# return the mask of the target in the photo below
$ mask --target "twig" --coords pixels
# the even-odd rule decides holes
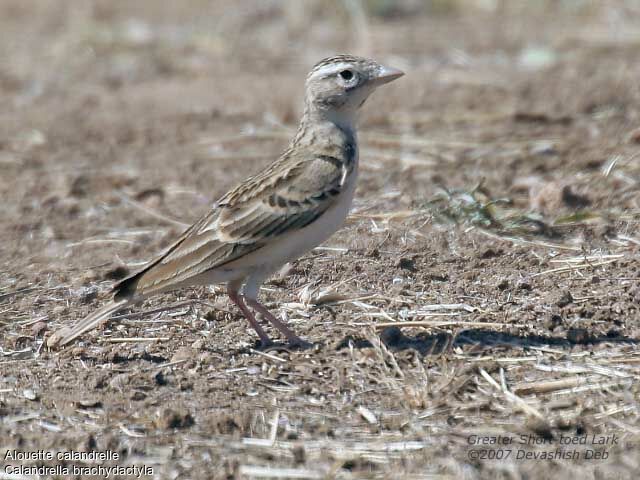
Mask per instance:
[[[372,425],[377,425],[378,421],[374,413],[370,410],[363,406],[359,406],[356,410],[368,423]]]
[[[494,239],[509,242],[516,244],[520,244],[531,245],[559,250],[565,250],[577,252],[582,252],[582,249],[579,247],[573,247],[566,245],[550,243],[551,242],[533,241],[522,238],[498,235],[483,229],[476,229],[477,232]]]
[[[473,327],[502,328],[527,328],[527,325],[513,324],[489,322],[478,322],[456,321],[431,321],[428,320],[424,321],[405,321],[376,323],[373,326],[378,329],[396,326],[397,327],[437,327],[450,326]]]
[[[190,359],[182,359],[171,362],[164,363],[159,365],[155,365],[150,367],[143,368],[142,371],[146,371],[160,369],[178,365],[186,362]]]
[[[521,408],[524,412],[541,420],[546,419],[538,410],[529,405],[521,398],[508,390],[505,384],[501,386],[497,381],[482,368],[480,368],[480,373],[494,388],[502,393],[507,400]]]
[[[270,359],[275,361],[282,362],[286,362],[286,360],[275,355],[271,354],[267,352],[263,352],[258,350],[252,349],[250,349],[250,352]]]
[[[569,266],[556,268],[536,273],[531,275],[531,277],[535,277],[548,274],[555,273],[562,273],[591,268],[610,264],[617,261],[617,259],[613,260],[605,261],[597,263],[590,263],[582,265]]]
[[[583,384],[587,381],[587,377],[572,377],[570,378],[557,380],[545,381],[530,383],[514,387],[513,390],[515,394],[523,395],[547,393],[568,388],[572,388]]]
[[[324,474],[320,472],[306,469],[278,468],[269,467],[254,465],[241,465],[239,471],[241,477],[245,478],[267,478],[290,479],[320,479],[325,478]]]
[[[166,341],[170,340],[170,337],[149,337],[151,338],[143,337],[121,337],[117,338],[103,338],[98,341],[104,343],[128,343],[147,342]]]
[[[134,200],[130,198],[125,195],[120,193],[121,194],[117,194],[122,201],[127,204],[134,207],[151,216],[162,221],[182,228],[186,228],[190,226],[189,224],[181,222],[149,208],[141,203]]]
[[[13,296],[25,293],[29,293],[36,290],[40,289],[42,287],[28,287],[11,292],[0,294],[0,301]]]

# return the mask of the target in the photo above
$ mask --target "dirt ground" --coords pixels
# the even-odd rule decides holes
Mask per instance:
[[[59,468],[41,478],[136,478],[133,470],[108,473],[61,468],[111,466],[146,468],[142,478],[288,478],[531,479],[535,478],[632,479],[640,473],[640,231],[640,9],[634,1],[409,1],[207,2],[3,0],[0,13],[0,479],[35,478],[19,465]],[[364,54],[406,71],[406,76],[374,94],[365,107],[360,125],[361,173],[355,206],[345,228],[320,247],[287,267],[262,288],[266,304],[315,346],[309,350],[258,350],[254,333],[218,287],[190,289],[154,298],[65,349],[50,351],[44,342],[57,328],[77,321],[106,302],[112,282],[151,259],[230,187],[275,159],[286,145],[301,111],[304,74],[315,62],[335,52]],[[71,457],[92,450],[111,455],[105,462]],[[37,451],[54,454],[53,459],[15,457]]]

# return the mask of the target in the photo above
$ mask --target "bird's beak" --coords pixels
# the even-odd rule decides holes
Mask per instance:
[[[392,67],[380,66],[373,80],[375,85],[380,85],[388,83],[404,75],[404,72],[398,69]]]

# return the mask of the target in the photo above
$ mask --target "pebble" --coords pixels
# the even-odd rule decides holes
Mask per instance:
[[[102,403],[99,399],[95,398],[87,398],[76,401],[76,404],[78,407],[86,409],[97,408],[101,408],[103,404]]]
[[[31,334],[35,337],[39,336],[42,333],[47,330],[48,326],[45,322],[37,322],[32,326],[31,330]]]
[[[170,360],[170,363],[188,361],[195,358],[195,353],[191,347],[186,346],[178,349],[173,355]]]
[[[109,382],[109,386],[114,389],[121,391],[123,391],[124,387],[129,383],[129,373],[121,373],[114,376]]]
[[[23,390],[23,397],[31,401],[35,401],[38,400],[38,393],[31,389],[27,389]]]

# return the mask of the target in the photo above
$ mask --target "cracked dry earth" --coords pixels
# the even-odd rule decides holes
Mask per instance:
[[[5,68],[0,71],[0,235],[0,424],[2,467],[18,464],[6,452],[116,452],[119,458],[99,465],[150,467],[154,478],[374,478],[634,478],[640,468],[640,361],[639,168],[640,116],[638,14],[623,1],[582,10],[510,8],[370,16],[367,25],[374,56],[406,70],[407,76],[370,100],[361,122],[361,176],[354,210],[345,228],[320,247],[285,268],[263,287],[263,300],[315,347],[308,350],[256,350],[256,337],[219,288],[184,290],[149,300],[67,348],[53,352],[44,345],[53,330],[80,319],[104,303],[111,285],[161,250],[228,188],[274,159],[285,146],[300,112],[303,76],[310,65],[329,52],[360,49],[343,15],[316,5],[319,21],[305,30],[285,2],[254,3],[256,13],[233,10],[230,2],[205,3],[97,2],[85,5],[11,1],[0,5],[0,36]],[[24,465],[72,466],[96,463],[56,459],[22,461]],[[574,457],[544,457],[560,450]]]

